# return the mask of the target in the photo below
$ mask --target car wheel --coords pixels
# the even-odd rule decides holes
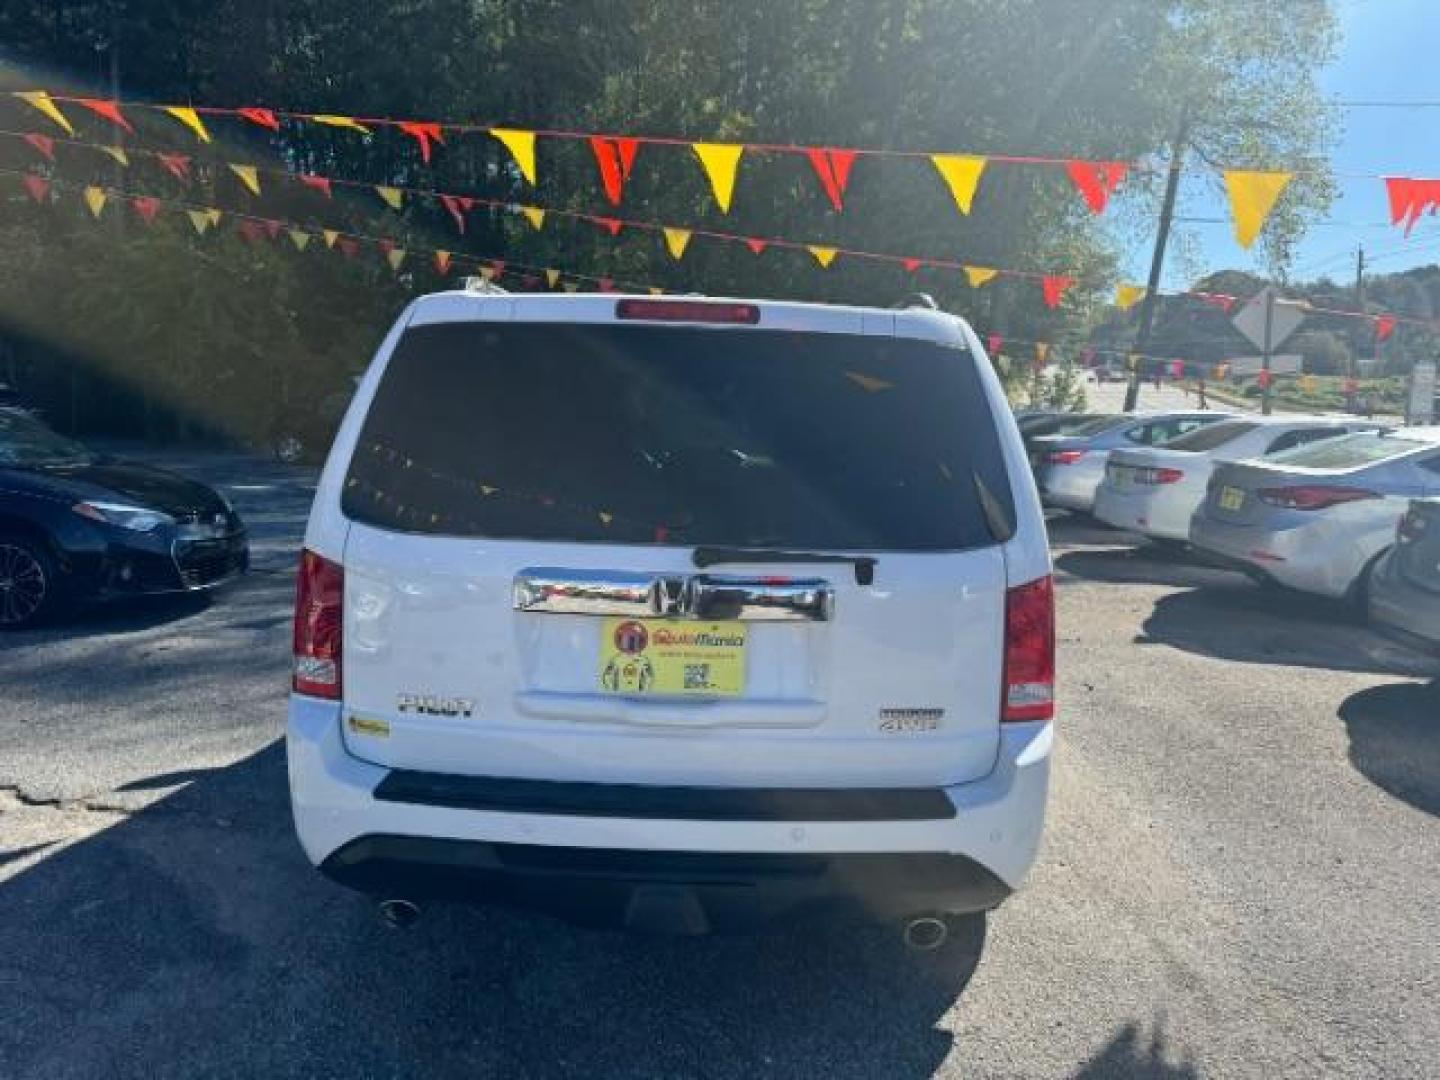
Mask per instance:
[[[56,602],[57,583],[53,561],[43,547],[28,538],[0,534],[0,630],[16,630],[33,626],[50,613]]]

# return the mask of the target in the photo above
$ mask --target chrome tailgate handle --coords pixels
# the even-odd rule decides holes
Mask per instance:
[[[558,568],[528,568],[516,574],[513,587],[513,609],[524,612],[601,616],[665,617],[688,619],[735,619],[747,621],[829,621],[833,616],[834,590],[828,581],[816,578],[756,577],[719,575],[644,574],[622,571],[575,570]]]

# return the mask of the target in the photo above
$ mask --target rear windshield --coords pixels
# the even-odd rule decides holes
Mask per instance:
[[[1103,432],[1119,425],[1130,418],[1111,415],[1103,415],[1079,421],[1073,426],[1068,426],[1065,430],[1066,434],[1074,436],[1089,436]]]
[[[1338,469],[1362,466],[1402,455],[1435,444],[1372,432],[1364,432],[1319,441],[1270,455],[1267,461],[1304,467]]]
[[[992,544],[976,482],[992,494],[1006,520],[1013,520],[1013,503],[994,424],[971,355],[957,348],[890,338],[649,326],[457,323],[415,328],[404,334],[377,392],[351,462],[343,499],[343,511],[355,520],[395,531],[556,541],[813,547],[843,550],[949,550]]]
[[[1202,452],[1216,449],[1256,429],[1259,425],[1253,422],[1243,421],[1225,421],[1206,426],[1180,436],[1165,443],[1165,448],[1185,451]]]

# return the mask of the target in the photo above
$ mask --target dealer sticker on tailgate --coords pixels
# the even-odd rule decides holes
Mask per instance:
[[[606,692],[630,695],[681,695],[734,696],[743,693],[748,629],[744,622],[619,618],[607,618],[603,624],[599,670],[599,686]]]
[[[1219,498],[1219,504],[1222,509],[1229,511],[1237,511],[1242,508],[1245,498],[1245,493],[1243,489],[1225,485],[1221,490]]]

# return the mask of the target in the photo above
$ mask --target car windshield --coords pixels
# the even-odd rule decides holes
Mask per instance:
[[[1219,448],[1256,429],[1260,425],[1249,421],[1225,421],[1203,427],[1178,437],[1165,443],[1166,449],[1194,452],[1203,452]]]
[[[94,457],[83,445],[61,436],[33,417],[19,411],[0,409],[0,466],[47,467],[82,464],[92,461]]]
[[[1341,469],[1358,467],[1398,457],[1435,444],[1430,442],[1374,432],[1363,432],[1302,445],[1292,449],[1274,454],[1268,460],[1274,463],[1321,469]]]

